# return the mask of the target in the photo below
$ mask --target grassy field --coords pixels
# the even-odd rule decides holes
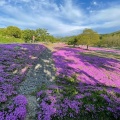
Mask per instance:
[[[10,44],[15,43],[24,43],[24,41],[22,39],[11,37],[4,36],[0,35],[0,44],[5,44],[12,43]]]

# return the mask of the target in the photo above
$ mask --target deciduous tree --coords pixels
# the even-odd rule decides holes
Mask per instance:
[[[23,30],[22,33],[22,37],[26,43],[28,42],[32,42],[30,41],[34,42],[35,41],[31,41],[33,40],[33,36],[35,36],[35,31],[34,30],[26,29],[27,30]]]
[[[37,28],[35,32],[36,34],[36,40],[38,41],[42,41],[46,42],[47,38],[49,34],[46,29],[44,29],[38,28],[38,30]]]
[[[21,29],[15,26],[8,26],[6,30],[7,35],[17,38],[20,38],[21,36]]]
[[[78,41],[80,42],[77,42],[85,45],[87,45],[87,50],[89,45],[93,45],[99,41],[99,34],[91,29],[86,29],[82,31],[84,32],[79,36],[78,37]]]

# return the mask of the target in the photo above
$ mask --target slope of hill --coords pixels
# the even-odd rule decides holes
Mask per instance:
[[[24,41],[22,39],[18,38],[11,37],[5,36],[0,35],[0,44],[5,43],[3,44],[12,43],[24,43]]]
[[[99,34],[102,36],[116,36],[114,35],[120,36],[120,30],[118,31],[107,34]]]
[[[99,44],[99,46],[108,47],[115,47],[120,48],[120,31],[118,31],[108,34],[101,34],[100,36],[100,40],[101,40]]]

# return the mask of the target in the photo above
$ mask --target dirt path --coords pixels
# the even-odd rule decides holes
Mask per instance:
[[[37,106],[38,106],[36,98],[36,93],[41,90],[40,89],[43,84],[47,86],[52,85],[50,84],[55,84],[54,82],[55,70],[54,65],[52,59],[52,54],[50,50],[48,49],[47,49],[43,51],[41,55],[40,55],[38,60],[28,72],[26,77],[25,81],[22,82],[17,89],[18,93],[21,94],[25,95],[27,97],[28,101],[27,111],[28,111],[27,115],[26,120],[36,120]]]

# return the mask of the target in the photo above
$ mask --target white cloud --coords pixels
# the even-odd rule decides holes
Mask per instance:
[[[3,26],[3,24],[8,25],[15,25],[21,28],[25,28],[23,29],[29,28],[33,29],[38,28],[46,28],[52,34],[68,34],[77,33],[85,28],[105,28],[105,27],[109,28],[117,26],[120,26],[119,17],[120,19],[120,6],[118,5],[114,5],[114,7],[108,6],[107,8],[96,10],[91,10],[89,6],[88,9],[92,11],[89,14],[81,8],[76,4],[75,4],[73,0],[64,0],[64,2],[63,3],[59,5],[54,2],[54,0],[18,0],[9,0],[9,2],[4,2],[7,0],[1,0],[0,3],[1,8],[0,9],[4,14],[5,15],[0,15],[0,26]],[[98,3],[94,1],[93,4],[95,5],[99,4]],[[14,2],[14,4],[10,4],[13,2]]]
[[[6,4],[7,3],[3,0],[0,1],[0,6],[2,6]]]
[[[97,5],[97,2],[95,1],[94,0],[92,4],[94,5]]]
[[[89,22],[92,23],[92,28],[107,28],[118,27],[119,26],[120,28],[120,20],[119,22],[120,14],[120,5],[116,5],[116,6],[103,9],[102,10],[94,11],[90,14],[90,18],[88,24]]]
[[[115,20],[115,21],[104,22],[100,24],[93,24],[95,25],[91,24],[90,27],[93,28],[103,28],[101,29],[106,28],[118,27],[118,24],[120,27],[120,21],[119,20]]]
[[[73,19],[78,18],[79,18],[85,15],[83,14],[82,10],[72,3],[72,0],[68,0],[70,1],[66,1],[64,5],[61,5],[60,9],[62,13],[63,16],[64,14],[66,18],[67,17],[71,19],[71,18],[75,18]]]
[[[5,17],[1,18],[0,22],[9,23],[7,24],[12,24],[12,23],[19,26],[24,26],[25,29],[27,26],[32,28],[34,25],[34,29],[36,27],[40,27],[44,28],[44,27],[50,31],[50,33],[54,34],[58,34],[58,32],[62,34],[63,33],[69,33],[69,32],[74,30],[81,29],[81,27],[77,25],[67,24],[61,19],[65,19],[71,21],[73,22],[71,23],[77,23],[75,22],[79,20],[79,25],[82,18],[83,20],[84,15],[83,13],[77,6],[73,5],[72,0],[68,1],[65,1],[63,5],[58,6],[57,4],[53,3],[51,5],[50,1],[44,2],[46,1],[35,1],[31,3],[31,1],[25,0],[20,0],[23,2],[29,2],[28,6],[34,11],[28,12],[28,13],[23,10],[23,8],[14,6],[9,4],[5,6],[3,6],[4,12],[4,13],[8,14],[13,17],[8,20],[6,16],[6,19]],[[52,30],[52,31],[49,29],[50,27]],[[53,10],[50,10],[51,9]]]
[[[93,16],[91,16],[93,20],[100,21],[112,20],[116,20],[120,18],[120,5],[118,6],[116,6],[108,8],[102,10],[96,11],[96,12],[91,15]]]

